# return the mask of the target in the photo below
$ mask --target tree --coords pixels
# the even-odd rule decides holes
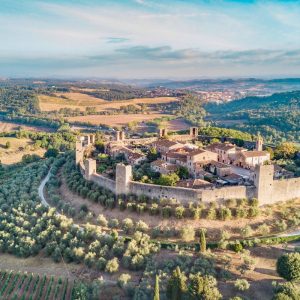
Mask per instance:
[[[206,250],[206,240],[205,233],[204,229],[201,229],[200,232],[200,237],[199,241],[200,245],[200,252],[204,253]]]
[[[218,300],[222,298],[222,296],[219,291],[217,287],[217,283],[216,279],[212,276],[202,276],[201,273],[198,273],[194,275],[191,275],[190,282],[188,290],[189,295],[191,300]]]
[[[179,267],[176,267],[176,268],[173,272],[168,282],[167,287],[167,299],[172,300],[182,300],[184,296],[187,291],[186,281],[186,277],[181,271]]]
[[[282,158],[286,159],[290,159],[294,157],[296,152],[297,152],[297,148],[295,144],[291,142],[285,142],[276,147],[274,154],[275,152],[275,158],[279,159]]]
[[[153,300],[160,300],[159,285],[159,277],[160,276],[156,275],[155,280],[154,296]]]
[[[276,267],[279,275],[288,281],[296,281],[300,280],[300,253],[288,253],[290,254],[285,254],[278,258]]]
[[[189,172],[187,168],[185,167],[180,166],[177,172],[177,174],[180,178],[181,179],[188,179],[189,177]]]
[[[56,157],[58,157],[56,156],[60,153],[59,152],[57,149],[51,148],[47,150],[44,155],[45,158]]]
[[[170,173],[172,174],[161,174],[159,178],[157,179],[155,183],[159,185],[166,186],[175,186],[178,181],[180,180],[179,176],[175,173]]]
[[[10,141],[7,141],[5,145],[5,148],[8,149],[12,146],[11,145]]]

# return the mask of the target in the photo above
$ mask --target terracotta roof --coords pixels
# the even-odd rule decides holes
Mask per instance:
[[[156,160],[152,162],[151,163],[152,166],[156,166],[161,167],[165,164],[166,164],[166,162],[162,160],[158,159],[159,160]]]
[[[246,158],[255,157],[267,156],[269,153],[266,151],[245,151],[247,152],[243,152],[240,154]]]
[[[190,154],[187,155],[192,156],[193,156],[207,152],[206,150],[202,149],[198,149],[194,150],[188,153]]]

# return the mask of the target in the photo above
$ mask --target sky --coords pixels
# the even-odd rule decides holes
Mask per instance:
[[[241,1],[201,0],[53,0],[0,0],[0,77],[35,77],[149,79],[153,78],[178,79],[234,77],[300,77],[300,0],[271,1],[247,0]]]

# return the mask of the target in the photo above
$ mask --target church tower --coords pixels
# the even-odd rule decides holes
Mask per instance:
[[[255,146],[256,151],[263,151],[263,139],[259,134],[256,141],[256,148]]]

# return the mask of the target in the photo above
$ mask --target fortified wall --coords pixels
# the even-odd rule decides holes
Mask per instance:
[[[188,204],[189,202],[202,203],[216,202],[221,203],[229,199],[258,198],[260,205],[273,204],[277,202],[300,198],[300,178],[294,178],[278,180],[274,180],[274,165],[266,165],[256,166],[254,173],[254,186],[233,186],[217,188],[210,188],[196,189],[177,187],[163,186],[138,182],[132,180],[132,167],[129,165],[117,164],[116,169],[116,181],[96,173],[96,160],[85,157],[85,150],[90,148],[95,137],[89,136],[88,138],[80,139],[76,144],[76,164],[78,164],[83,175],[86,179],[96,183],[100,186],[111,191],[117,195],[129,194],[142,195],[160,199],[162,198],[175,199],[183,204]]]

